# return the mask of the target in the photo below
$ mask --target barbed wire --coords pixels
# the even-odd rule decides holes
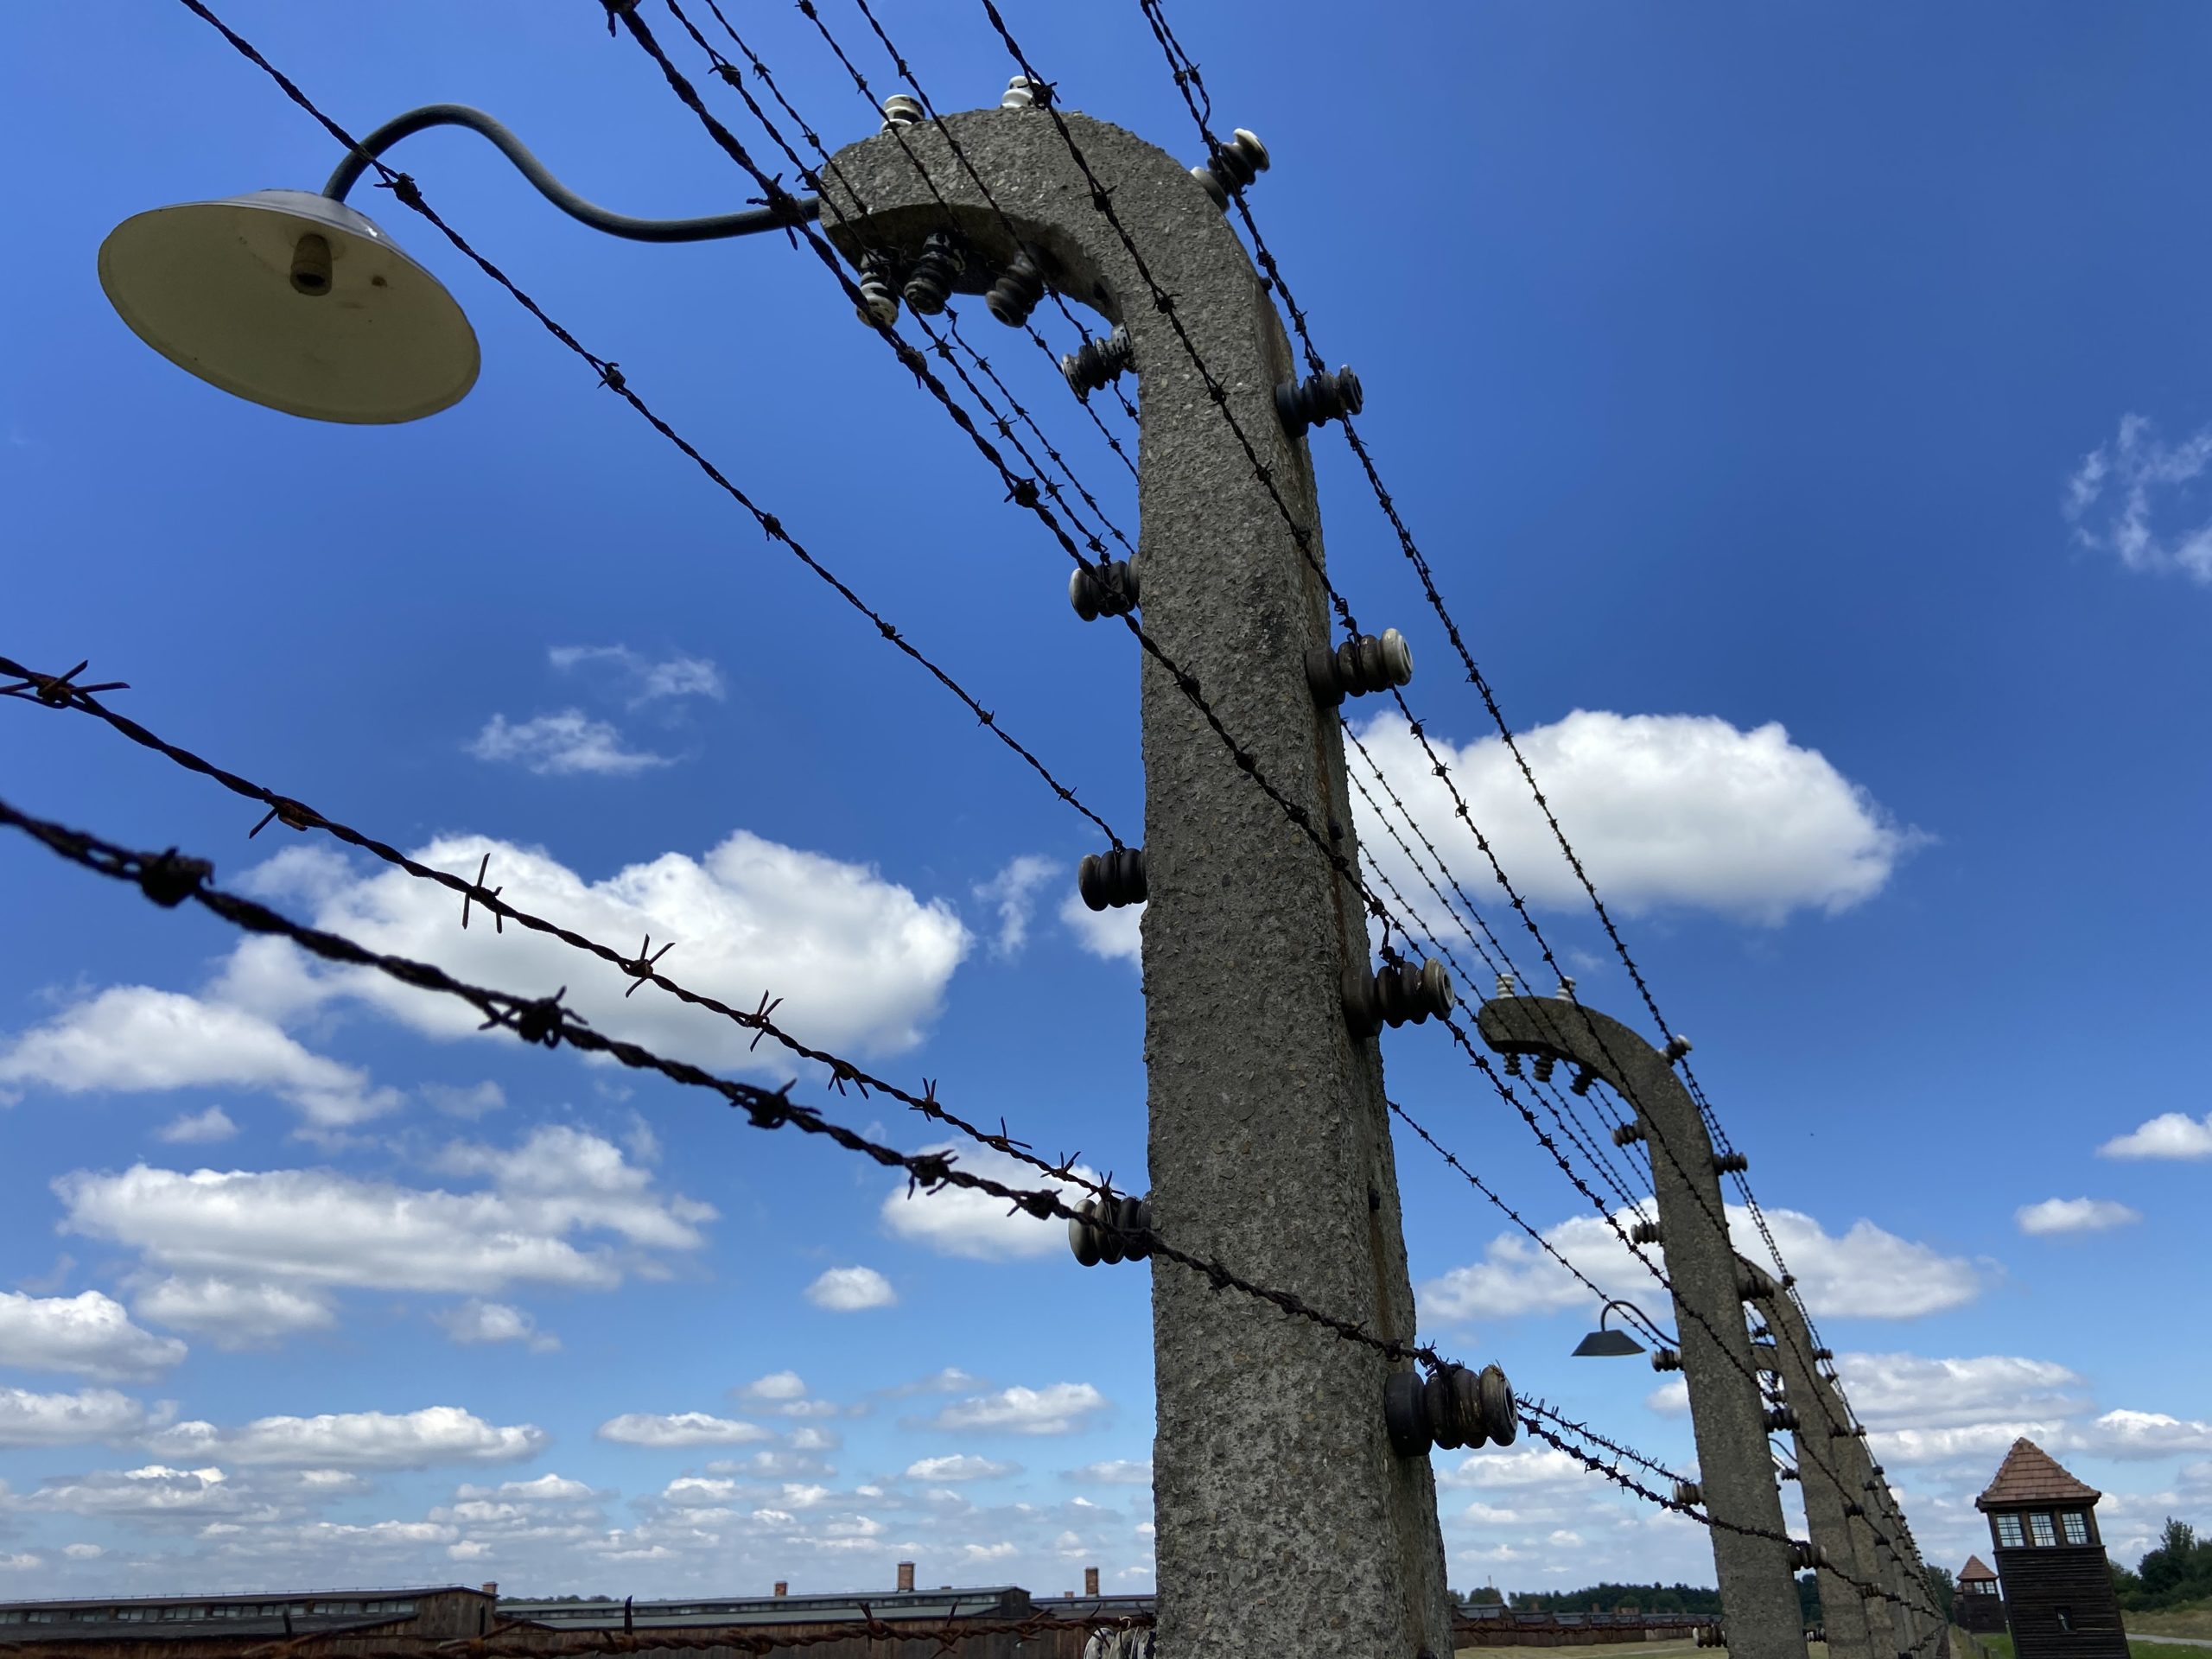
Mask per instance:
[[[527,310],[551,335],[599,372],[599,383],[616,394],[752,517],[768,537],[782,545],[876,627],[883,639],[920,666],[963,703],[996,739],[1038,774],[1056,795],[1097,828],[1117,848],[1124,844],[1109,823],[1089,807],[960,683],[917,646],[798,540],[774,513],[768,512],[645,402],[612,359],[600,358],[553,318],[507,274],[472,245],[431,207],[411,176],[365,153],[348,132],[313,102],[300,87],[200,0],[177,1],[216,29],[235,50],[270,77],[290,100],[350,152],[362,156],[398,200],[434,226],[451,245]],[[770,192],[769,206],[793,212],[791,199],[778,187]]]

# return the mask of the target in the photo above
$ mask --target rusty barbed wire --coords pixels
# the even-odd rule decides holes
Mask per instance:
[[[396,171],[378,157],[365,157],[383,187],[432,225],[461,252],[526,309],[555,338],[597,371],[604,384],[754,518],[765,535],[783,545],[874,626],[884,639],[912,660],[959,700],[997,740],[1033,769],[1061,799],[1090,822],[1117,848],[1124,845],[1115,830],[1011,733],[963,685],[919,649],[791,534],[778,516],[766,511],[650,406],[609,361],[594,355],[488,257],[477,250],[431,207],[410,175]],[[349,151],[366,156],[352,136],[311,100],[302,89],[200,0],[177,0],[179,3],[211,25],[237,51],[270,78],[286,96]],[[795,214],[793,199],[772,181],[763,181],[768,187],[767,206]],[[911,349],[893,336],[893,342],[902,352]]]
[[[770,1131],[789,1125],[907,1174],[911,1190],[933,1192],[948,1185],[988,1193],[1038,1218],[1083,1221],[1143,1244],[1152,1254],[1204,1275],[1218,1289],[1231,1288],[1395,1361],[1415,1360],[1436,1372],[1454,1365],[1433,1346],[1377,1336],[1360,1323],[1315,1307],[1294,1293],[1254,1282],[1214,1258],[1183,1249],[1151,1228],[1129,1228],[1112,1219],[1086,1216],[1054,1192],[1020,1188],[961,1167],[957,1153],[901,1153],[790,1098],[791,1084],[775,1090],[726,1078],[690,1062],[671,1058],[636,1043],[600,1033],[562,1003],[566,987],[549,996],[531,997],[469,984],[430,964],[370,950],[347,938],[298,923],[257,902],[211,887],[212,862],[183,855],[175,847],[158,854],[137,851],[26,813],[0,800],[0,826],[20,830],[59,855],[97,874],[136,886],[157,906],[175,908],[188,899],[247,932],[283,938],[322,959],[374,969],[406,985],[464,1001],[486,1017],[479,1029],[507,1028],[528,1044],[603,1054],[630,1069],[656,1073],[677,1084],[710,1091],[746,1114],[751,1127]]]

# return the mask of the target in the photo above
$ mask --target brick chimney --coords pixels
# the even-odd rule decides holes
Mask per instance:
[[[1100,1596],[1100,1581],[1099,1568],[1094,1566],[1084,1568],[1084,1592],[1087,1597],[1095,1598]]]
[[[788,1586],[787,1581],[778,1580],[774,1582],[772,1593],[773,1597],[779,1598],[785,1597],[788,1593]]]
[[[481,1592],[496,1599],[499,1593],[499,1586],[497,1581],[486,1581],[481,1586]]]
[[[915,1562],[903,1561],[897,1564],[897,1588],[900,1592],[912,1592],[914,1588]]]

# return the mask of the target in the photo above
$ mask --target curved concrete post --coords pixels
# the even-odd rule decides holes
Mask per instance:
[[[1856,1444],[1840,1399],[1816,1370],[1814,1344],[1801,1312],[1768,1271],[1739,1258],[1739,1269],[1758,1291],[1754,1303],[1776,1336],[1772,1344],[1759,1344],[1762,1368],[1770,1368],[1780,1380],[1785,1402],[1797,1419],[1793,1435],[1798,1478],[1811,1539],[1824,1558],[1818,1573],[1823,1622],[1830,1659],[1892,1659],[1887,1651],[1877,1655],[1871,1647],[1862,1593],[1841,1576],[1845,1572],[1867,1583],[1879,1583],[1872,1560],[1862,1565],[1848,1510],[1859,1506],[1857,1491],[1846,1489],[1847,1443]]]
[[[1142,926],[1152,1215],[1162,1236],[1389,1338],[1412,1338],[1414,1319],[1376,1044],[1351,1038],[1341,1004],[1345,969],[1369,963],[1359,898],[1240,769],[1162,667],[1146,656],[1140,668],[1148,910]],[[1248,1659],[1255,1654],[1398,1659],[1451,1652],[1445,1568],[1430,1464],[1393,1455],[1382,1416],[1386,1363],[1376,1353],[1170,1264],[1153,1271],[1157,1414],[1154,1486],[1160,1648],[1181,1659]],[[1332,640],[1321,587],[1044,109],[957,113],[945,124],[1058,288],[1125,327],[1133,344],[1141,420],[1141,620],[1274,784],[1356,861],[1338,728],[1306,686],[1304,652]],[[1241,243],[1181,162],[1123,130],[1071,112],[1064,118],[1295,518],[1319,535],[1315,488],[1304,442],[1284,432],[1273,393],[1298,371],[1281,324]],[[876,248],[911,258],[947,216],[894,137],[879,135],[840,151],[825,175],[823,230],[849,259]],[[975,270],[997,270],[1017,251],[1005,227],[933,125],[903,133],[946,201]],[[1077,627],[1058,596],[1068,572],[1039,558],[1037,626]],[[1114,624],[1096,649],[1130,650]]]
[[[1620,1022],[1561,999],[1499,996],[1484,1004],[1478,1021],[1484,1039],[1497,1052],[1554,1055],[1590,1070],[1635,1108],[1645,1138],[1665,1142],[1651,1159],[1666,1266],[1673,1293],[1706,1507],[1713,1517],[1776,1535],[1759,1538],[1714,1526],[1711,1531],[1729,1649],[1736,1659],[1806,1659],[1802,1618],[1767,1438],[1764,1407],[1753,1367],[1735,1252],[1726,1231],[1723,1200],[1711,1145],[1699,1111],[1663,1055]]]

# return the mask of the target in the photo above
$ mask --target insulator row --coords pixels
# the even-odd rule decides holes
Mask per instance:
[[[1078,1263],[1084,1266],[1147,1260],[1150,1254],[1150,1213],[1147,1200],[1132,1197],[1113,1197],[1104,1199],[1091,1198],[1077,1206],[1080,1219],[1071,1219],[1068,1224],[1070,1247]]]
[[[1695,1633],[1694,1645],[1705,1648],[1724,1648],[1728,1645],[1725,1627],[1718,1624],[1697,1627]]]
[[[1846,1500],[1842,1506],[1842,1514],[1848,1518],[1865,1518],[1865,1510],[1856,1500]]]
[[[1864,1439],[1868,1432],[1865,1425],[1853,1425],[1831,1428],[1830,1439]]]
[[[1596,1073],[1586,1066],[1578,1065],[1570,1084],[1570,1091],[1578,1097],[1586,1096],[1596,1080]]]
[[[1135,562],[1124,560],[1103,561],[1101,565],[1083,565],[1071,571],[1068,590],[1070,603],[1079,617],[1085,621],[1122,615],[1136,608],[1140,603],[1138,574]]]
[[[1080,862],[1077,875],[1078,892],[1085,906],[1094,912],[1144,903],[1148,896],[1144,855],[1141,848],[1118,848],[1103,855],[1087,855]]]
[[[1664,1242],[1662,1224],[1655,1220],[1643,1220],[1637,1223],[1631,1230],[1631,1241],[1640,1244],[1660,1244]]]
[[[1662,1346],[1651,1353],[1650,1363],[1653,1370],[1660,1373],[1679,1371],[1682,1369],[1681,1357],[1677,1350]]]
[[[1395,1371],[1385,1379],[1385,1427],[1395,1453],[1407,1458],[1424,1455],[1433,1445],[1446,1450],[1510,1445],[1518,1434],[1517,1408],[1510,1386],[1502,1369],[1492,1363],[1478,1372],[1465,1366],[1449,1365],[1424,1380],[1417,1371]]]
[[[1535,1081],[1540,1084],[1549,1083],[1553,1077],[1558,1058],[1552,1053],[1547,1052],[1536,1056],[1533,1068],[1533,1077]]]
[[[986,292],[985,303],[991,315],[1003,325],[1018,328],[1027,322],[1046,292],[1046,282],[1040,265],[1032,251],[1025,247],[1017,253]]]
[[[1301,383],[1292,381],[1277,386],[1274,396],[1278,416],[1287,434],[1294,438],[1301,436],[1312,427],[1362,411],[1364,403],[1360,382],[1350,366],[1341,366],[1336,372],[1316,372]]]
[[[1674,1500],[1677,1504],[1694,1505],[1703,1503],[1702,1485],[1698,1482],[1678,1480],[1674,1484]]]
[[[1618,1147],[1624,1147],[1644,1140],[1647,1133],[1639,1120],[1615,1126],[1611,1133],[1612,1143]]]
[[[1318,704],[1336,708],[1347,697],[1381,692],[1409,683],[1414,670],[1410,647],[1395,627],[1378,636],[1357,635],[1336,647],[1317,646],[1307,650],[1305,664],[1307,682]]]
[[[859,287],[863,304],[855,308],[855,315],[863,323],[894,326],[899,312],[899,264],[896,255],[887,250],[868,250],[862,256]]]
[[[1713,1161],[1714,1172],[1719,1174],[1745,1172],[1748,1167],[1748,1161],[1745,1155],[1738,1153],[1731,1152],[1715,1156]]]
[[[1192,167],[1190,175],[1201,185],[1217,208],[1227,211],[1230,193],[1239,191],[1252,183],[1259,172],[1269,169],[1269,155],[1262,141],[1249,130],[1235,129],[1230,144],[1215,149],[1209,166]]]
[[[1017,74],[1009,79],[1007,89],[1001,97],[1001,109],[1025,109],[1041,106],[1050,99],[1047,90],[1025,75]]]
[[[1394,1027],[1449,1014],[1456,1001],[1447,972],[1440,962],[1426,961],[1420,963],[1389,963],[1371,972],[1359,966],[1348,972],[1343,999],[1347,1022],[1356,1038],[1372,1036],[1384,1023]]]
[[[1791,1541],[1790,1554],[1793,1569],[1799,1572],[1810,1571],[1826,1564],[1826,1558],[1817,1544],[1809,1541]]]
[[[1693,1046],[1689,1039],[1679,1033],[1670,1037],[1663,1052],[1664,1058],[1671,1065],[1680,1060],[1692,1052]]]
[[[930,232],[904,286],[903,296],[908,307],[918,315],[933,315],[942,313],[958,278],[965,273],[967,260],[956,238],[945,231]]]
[[[1793,1408],[1785,1405],[1772,1408],[1764,1414],[1764,1423],[1768,1431],[1795,1430],[1798,1425],[1798,1420]]]
[[[1739,1294],[1744,1300],[1757,1302],[1771,1299],[1777,1288],[1770,1275],[1756,1268],[1748,1266],[1739,1272],[1738,1281]]]
[[[1811,1357],[1815,1362],[1832,1362],[1834,1357],[1833,1351],[1825,1347],[1815,1347],[1812,1352]]]
[[[1106,338],[1086,340],[1077,352],[1059,358],[1062,373],[1077,397],[1086,398],[1091,391],[1102,389],[1134,365],[1134,346],[1126,329],[1117,325]]]
[[[920,124],[925,118],[925,110],[917,99],[906,94],[893,94],[884,100],[882,105],[883,123],[880,131],[888,133],[894,129]]]

